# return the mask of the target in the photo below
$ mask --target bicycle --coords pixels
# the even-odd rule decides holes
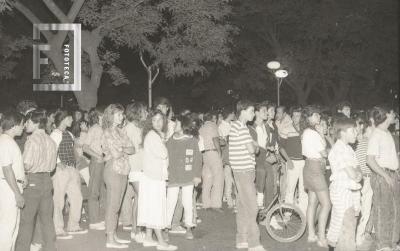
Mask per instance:
[[[259,210],[257,218],[257,223],[264,222],[265,224],[266,230],[271,237],[275,240],[280,242],[285,243],[293,242],[297,240],[304,234],[306,227],[306,219],[304,215],[301,211],[296,205],[283,202],[281,195],[280,187],[281,183],[281,179],[283,175],[282,170],[285,166],[282,159],[275,154],[277,161],[278,168],[277,191],[271,203],[264,209]],[[271,221],[274,217],[282,229],[276,229],[270,226]]]

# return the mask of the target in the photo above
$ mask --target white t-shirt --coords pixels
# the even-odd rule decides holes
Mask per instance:
[[[225,121],[226,120],[222,120],[219,126],[218,127],[218,131],[220,136],[224,138],[226,138],[229,134],[229,130],[230,132],[231,125],[230,123]]]
[[[1,136],[0,134],[0,178],[4,178],[3,167],[11,165],[14,172],[15,178],[18,180],[24,180],[25,175],[24,170],[22,155],[20,149],[17,144],[13,138],[6,134],[2,134]]]
[[[302,142],[302,155],[306,157],[307,158],[322,158],[322,156],[320,152],[324,151],[326,147],[326,144],[324,140],[317,131],[316,131],[309,128],[305,129],[302,135],[301,144]]]
[[[266,128],[264,124],[260,125],[258,125],[256,126],[257,138],[257,142],[259,146],[265,149],[267,144],[268,136],[268,132],[267,134]]]
[[[385,131],[376,127],[372,132],[369,138],[368,144],[367,155],[376,156],[376,161],[380,167],[387,168],[393,170],[397,170],[399,167],[399,162],[397,156],[395,145],[393,138],[389,131]]]

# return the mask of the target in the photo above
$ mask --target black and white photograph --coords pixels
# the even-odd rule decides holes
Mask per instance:
[[[400,219],[399,24],[400,2],[396,0],[0,0],[0,251],[175,251],[400,251]]]

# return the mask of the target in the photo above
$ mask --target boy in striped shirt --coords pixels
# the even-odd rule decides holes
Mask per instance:
[[[246,123],[254,119],[254,106],[250,101],[243,100],[238,102],[237,109],[238,121],[232,122],[229,134],[229,159],[237,189],[237,207],[236,222],[237,226],[236,241],[236,248],[241,249],[248,248],[249,251],[266,251],[260,244],[260,234],[256,219],[258,211],[256,195],[255,180],[255,154],[258,150],[258,144],[252,138]]]

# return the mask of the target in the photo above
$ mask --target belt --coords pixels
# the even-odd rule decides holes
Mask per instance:
[[[369,178],[373,175],[370,173],[366,173],[368,174],[363,174],[363,177]]]
[[[217,149],[208,149],[206,150],[202,151],[205,152],[217,151]]]
[[[386,171],[394,174],[397,173],[398,170],[394,170],[386,168],[382,168]]]

